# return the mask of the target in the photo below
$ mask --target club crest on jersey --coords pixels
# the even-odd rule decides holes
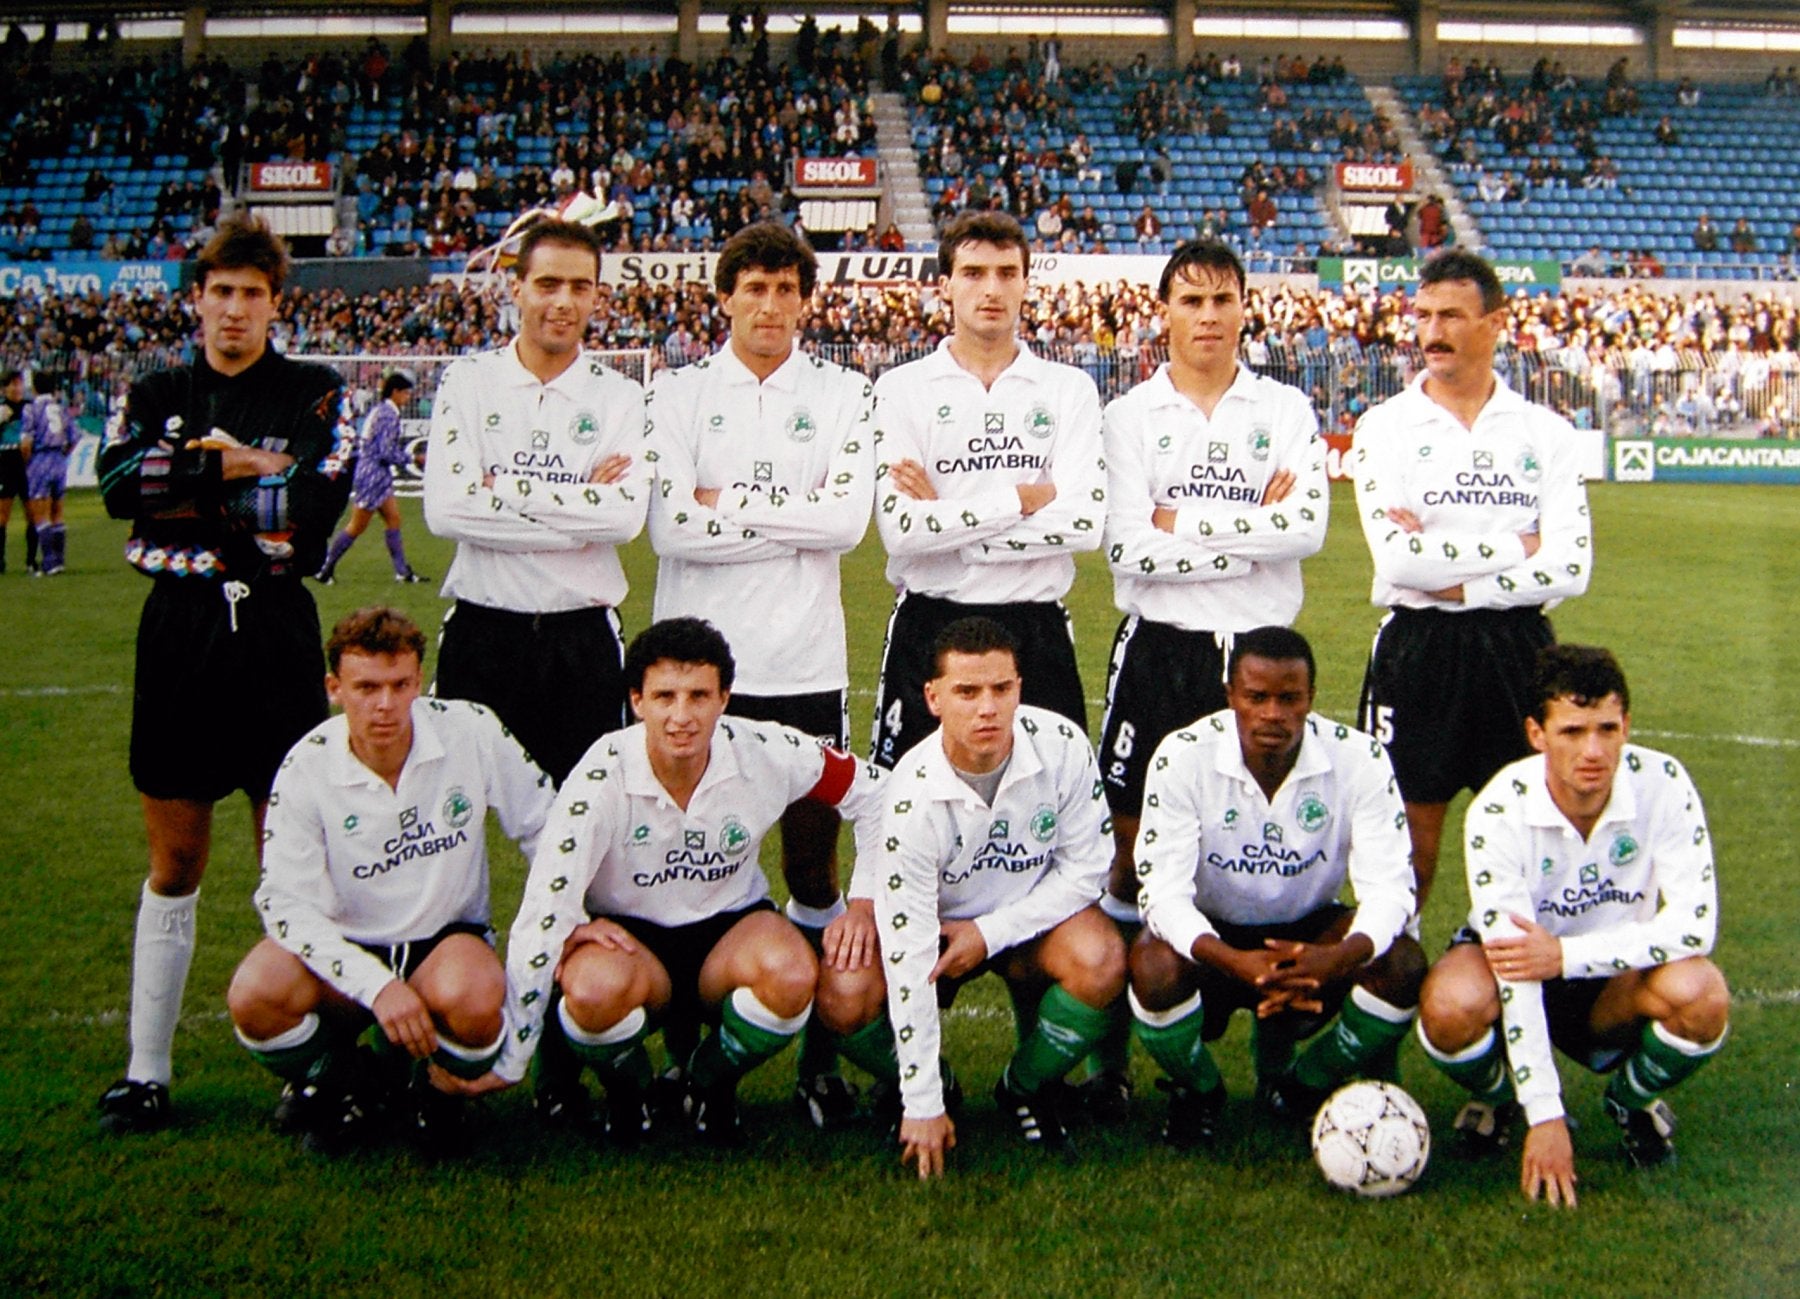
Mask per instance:
[[[1541,476],[1541,464],[1532,450],[1526,449],[1520,453],[1516,465],[1518,474],[1525,482],[1537,482]]]
[[[990,412],[984,412],[984,433],[991,436],[1003,435],[1005,430],[1005,416],[1003,412]]]
[[[721,849],[728,854],[740,852],[749,842],[751,837],[742,822],[736,816],[728,816],[721,827],[719,839]]]
[[[787,435],[793,442],[804,443],[810,442],[815,437],[817,430],[816,423],[808,410],[804,408],[797,408],[790,415],[785,424]]]
[[[1229,443],[1213,441],[1208,444],[1207,457],[1208,463],[1223,463],[1229,459]]]
[[[461,787],[457,785],[449,791],[443,807],[443,816],[452,828],[460,828],[467,824],[473,813],[474,805]]]
[[[1025,430],[1031,437],[1045,440],[1054,434],[1056,426],[1055,418],[1046,406],[1040,404],[1032,406],[1026,415]]]
[[[599,431],[599,420],[592,411],[583,410],[572,419],[569,428],[569,437],[578,445],[585,446],[590,445],[597,439]]]
[[[1494,466],[1494,457],[1491,450],[1475,450],[1472,454],[1472,466],[1475,471],[1493,470]]]
[[[1616,836],[1609,850],[1608,860],[1615,867],[1625,866],[1637,858],[1639,847],[1637,841],[1628,833],[1623,832]]]
[[[1315,833],[1324,827],[1329,818],[1329,812],[1324,802],[1315,795],[1309,794],[1302,798],[1296,809],[1296,816],[1300,828],[1309,834]]]
[[[704,831],[686,830],[684,834],[684,847],[689,850],[704,851],[706,836]]]
[[[1579,881],[1584,885],[1593,885],[1599,883],[1600,873],[1597,863],[1586,863],[1581,866],[1579,872]]]
[[[1268,426],[1254,426],[1249,436],[1248,442],[1250,453],[1253,459],[1260,461],[1266,460],[1269,456],[1272,443],[1272,435]]]
[[[1057,824],[1057,818],[1054,810],[1049,804],[1040,806],[1034,813],[1030,822],[1031,833],[1041,843],[1048,843],[1054,835]]]

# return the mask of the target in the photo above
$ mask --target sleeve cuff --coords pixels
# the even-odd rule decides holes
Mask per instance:
[[[1564,1117],[1565,1110],[1560,1093],[1537,1097],[1521,1102],[1528,1124],[1532,1126]]]

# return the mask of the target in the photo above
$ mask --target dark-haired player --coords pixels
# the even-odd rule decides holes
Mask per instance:
[[[327,693],[342,713],[311,730],[283,761],[271,794],[257,904],[267,935],[238,966],[228,1000],[239,1041],[289,1085],[290,1121],[325,1146],[359,1134],[373,1100],[350,1043],[372,1016],[393,1051],[436,1063],[454,1075],[485,1074],[500,1050],[505,974],[491,944],[486,818],[491,809],[528,857],[554,800],[552,785],[488,709],[474,703],[421,698],[425,637],[411,619],[392,609],[373,607],[341,619],[327,643]],[[424,1137],[441,1140],[452,1116],[418,1078],[406,1115]]]
[[[1644,1168],[1672,1159],[1674,1116],[1662,1095],[1706,1064],[1724,1042],[1730,990],[1709,956],[1717,930],[1717,894],[1710,837],[1699,796],[1682,765],[1671,756],[1630,743],[1630,692],[1618,663],[1606,649],[1561,644],[1540,655],[1525,732],[1534,755],[1506,766],[1476,796],[1465,823],[1465,860],[1471,899],[1469,922],[1428,975],[1421,1001],[1420,1039],[1437,1065],[1475,1095],[1455,1124],[1476,1147],[1504,1145],[1521,1115],[1530,1126],[1522,1147],[1521,1186],[1527,1198],[1574,1206],[1577,1176],[1552,1047],[1592,1069],[1612,1072],[1603,1108],[1620,1128],[1629,1161]]]
[[[1164,1134],[1173,1145],[1190,1145],[1211,1140],[1226,1092],[1206,1043],[1222,1035],[1234,1010],[1253,1009],[1257,1022],[1252,1042],[1260,1095],[1275,1112],[1305,1119],[1340,1081],[1375,1066],[1402,1041],[1415,1011],[1426,962],[1417,942],[1402,932],[1415,907],[1404,818],[1387,755],[1373,738],[1311,712],[1316,677],[1311,647],[1297,632],[1273,625],[1236,636],[1228,664],[1227,708],[1169,734],[1151,761],[1136,849],[1146,927],[1131,953],[1131,1001],[1140,1041],[1175,1084]],[[1356,897],[1354,909],[1338,899],[1347,879]],[[1316,1032],[1319,1036],[1294,1060],[1295,1044]]]
[[[153,581],[138,631],[129,765],[145,814],[150,866],[139,909],[134,950],[129,1063],[125,1077],[100,1098],[102,1127],[119,1132],[152,1130],[168,1122],[172,1043],[193,950],[197,895],[210,850],[213,805],[237,788],[246,792],[260,851],[265,806],[277,766],[290,746],[327,715],[318,613],[300,578],[316,570],[350,489],[353,441],[342,416],[341,379],[328,367],[289,361],[267,345],[288,262],[283,242],[258,221],[225,221],[198,256],[194,305],[201,324],[202,349],[191,365],[152,373],[133,384],[99,454],[100,485],[109,514],[132,522],[125,558]]]
[[[707,358],[657,377],[646,406],[658,459],[648,527],[658,561],[654,617],[705,617],[726,637],[737,665],[737,687],[730,692],[730,715],[787,725],[847,751],[847,647],[839,559],[866,532],[873,490],[872,387],[864,376],[798,351],[795,335],[818,278],[816,258],[805,240],[777,221],[749,224],[725,242],[715,268],[715,289],[731,328],[726,346]],[[787,913],[828,961],[840,959],[857,932],[867,941],[874,922],[866,907],[848,916],[838,885],[835,852],[840,818],[817,800],[801,800],[782,815],[782,856],[789,897]],[[835,1054],[825,1033],[816,1029],[807,1034],[796,1096],[811,1120],[822,1127],[854,1115],[855,1096],[834,1069]]]
[[[874,832],[877,770],[790,727],[725,717],[735,664],[723,637],[702,619],[680,618],[655,623],[632,640],[623,667],[636,725],[596,741],[571,773],[535,856],[507,949],[509,1034],[495,1070],[466,1090],[488,1090],[520,1081],[539,1043],[593,1069],[607,1090],[608,1119],[615,1139],[631,1142],[649,1131],[651,1064],[644,1040],[660,1027],[684,1030],[689,1041],[704,1021],[713,1029],[681,1064],[685,1113],[698,1135],[724,1145],[738,1139],[736,1084],[752,1068],[779,1053],[806,1023],[817,981],[818,963],[801,932],[774,908],[758,858],[761,841],[789,805],[805,797],[857,819],[860,848]],[[579,1114],[586,1098],[566,1069],[538,1075],[538,1108],[552,1117]]]
[[[587,226],[546,219],[525,230],[512,276],[520,330],[508,345],[459,360],[447,370],[434,398],[423,505],[430,530],[458,543],[442,592],[456,601],[443,624],[434,692],[443,697],[473,699],[491,706],[538,764],[560,783],[593,739],[625,724],[618,608],[628,588],[616,550],[642,530],[651,486],[640,386],[581,350],[597,297],[600,253],[595,234]]]
[[[1104,417],[1108,491],[1106,550],[1122,620],[1114,640],[1099,758],[1113,819],[1114,861],[1103,907],[1134,941],[1139,921],[1134,853],[1149,759],[1167,733],[1226,706],[1225,665],[1235,634],[1258,626],[1292,624],[1303,600],[1300,562],[1323,545],[1330,506],[1323,447],[1313,406],[1301,391],[1248,370],[1237,359],[1244,321],[1245,275],[1234,251],[1214,241],[1190,241],[1177,248],[1164,267],[1158,289],[1171,359],[1152,376],[1107,406]],[[1117,1112],[1130,1098],[1124,1035],[1116,1031],[1088,1091],[1091,1099]]]
[[[415,386],[412,375],[403,370],[394,370],[383,378],[378,402],[364,419],[360,435],[349,522],[330,543],[325,562],[315,577],[323,584],[333,583],[336,565],[377,514],[384,520],[384,538],[398,583],[424,582],[429,579],[413,570],[406,558],[398,503],[394,491],[394,471],[412,462],[403,439],[404,428],[400,411],[401,404],[408,400]]]
[[[1506,327],[1506,296],[1491,266],[1470,251],[1455,249],[1434,256],[1422,270],[1412,306],[1425,367],[1408,389],[1368,411],[1356,430],[1353,460],[1358,513],[1374,564],[1372,601],[1389,609],[1377,633],[1364,684],[1360,725],[1387,745],[1407,810],[1421,907],[1434,881],[1446,807],[1461,788],[1479,789],[1502,765],[1524,754],[1523,728],[1535,655],[1554,639],[1546,610],[1586,590],[1592,571],[1591,527],[1576,434],[1567,420],[1513,392],[1493,370],[1493,352]]]

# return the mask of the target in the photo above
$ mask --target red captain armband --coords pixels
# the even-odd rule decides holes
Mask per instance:
[[[851,755],[833,747],[821,745],[820,752],[824,760],[823,770],[817,782],[805,797],[830,806],[836,806],[851,787],[857,770],[857,760]]]

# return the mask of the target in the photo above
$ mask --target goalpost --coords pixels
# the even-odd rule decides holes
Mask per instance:
[[[344,376],[349,407],[360,429],[362,419],[378,400],[382,377],[394,369],[404,369],[414,377],[415,386],[400,412],[411,462],[395,471],[394,490],[399,496],[419,496],[423,486],[423,467],[433,401],[440,378],[449,365],[461,357],[454,355],[385,354],[374,353],[320,354],[297,352],[288,354],[290,359],[330,365]],[[654,355],[651,348],[589,350],[586,354],[647,387],[653,371]]]

